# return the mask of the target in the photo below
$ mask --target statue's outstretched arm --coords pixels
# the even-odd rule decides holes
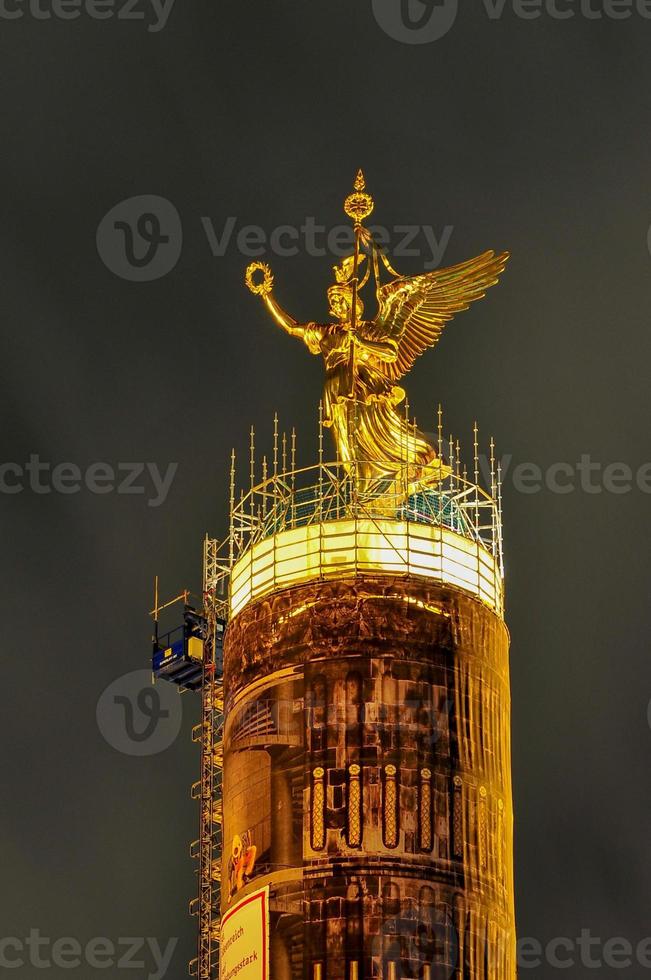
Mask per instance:
[[[272,295],[273,281],[273,275],[269,266],[262,262],[253,262],[246,269],[245,282],[251,292],[260,296],[277,324],[290,334],[305,339],[305,333],[306,325],[301,324],[285,311],[281,307]],[[261,273],[262,279],[256,277]]]
[[[300,324],[277,303],[270,291],[262,297],[267,308],[278,325],[291,335],[304,338],[305,325]]]

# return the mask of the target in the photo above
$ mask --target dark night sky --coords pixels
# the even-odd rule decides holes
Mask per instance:
[[[232,445],[244,456],[251,422],[268,434],[274,408],[285,425],[297,424],[304,461],[312,456],[321,367],[300,344],[279,334],[241,282],[248,259],[233,241],[221,257],[212,256],[200,218],[210,216],[218,233],[229,215],[241,225],[300,225],[309,214],[328,227],[342,222],[341,203],[361,165],[377,202],[374,220],[388,227],[412,223],[454,229],[443,262],[451,265],[491,247],[514,254],[501,285],[448,328],[438,348],[419,362],[407,385],[421,424],[442,400],[448,425],[468,443],[474,417],[513,463],[576,463],[583,453],[604,465],[621,460],[635,470],[648,460],[650,313],[651,19],[520,19],[510,8],[492,21],[481,3],[465,4],[450,32],[435,43],[407,44],[384,33],[367,0],[255,3],[178,0],[163,31],[148,32],[144,21],[36,19],[29,15],[2,24],[2,265],[4,272],[3,461],[23,465],[32,453],[50,464],[145,461],[179,467],[165,504],[149,508],[150,483],[144,495],[35,493],[2,494],[4,630],[2,869],[1,936],[96,937],[181,937],[168,977],[182,978],[194,939],[185,904],[195,887],[186,845],[195,835],[195,807],[187,795],[199,764],[189,737],[197,703],[183,698],[183,730],[169,750],[144,758],[121,754],[103,740],[96,721],[97,699],[112,680],[148,665],[151,579],[159,571],[165,594],[200,583],[202,537],[226,530],[228,456]],[[587,493],[517,492],[508,473],[505,490],[508,621],[511,632],[518,931],[524,937],[623,936],[634,944],[651,933],[649,918],[650,604],[649,493]],[[183,252],[170,274],[150,282],[126,282],[103,265],[95,245],[97,225],[110,208],[135,195],[159,195],[174,203],[183,223]],[[300,318],[322,319],[333,258],[305,255],[267,257],[275,271],[278,298]],[[87,968],[48,970],[50,978],[147,976],[147,971]],[[404,273],[419,272],[430,253],[395,260]],[[547,964],[522,976],[555,977],[559,970]],[[571,977],[596,975],[577,959]],[[638,965],[620,972],[636,978],[646,972]],[[12,973],[33,980],[33,965]]]

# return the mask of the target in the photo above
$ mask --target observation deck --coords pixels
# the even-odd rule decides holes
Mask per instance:
[[[249,604],[279,590],[318,580],[339,579],[362,575],[419,576],[469,593],[503,618],[504,604],[502,544],[501,492],[491,451],[491,493],[481,488],[478,482],[478,458],[475,452],[475,482],[461,475],[459,464],[447,468],[443,481],[430,475],[416,480],[406,465],[391,478],[369,480],[358,475],[369,471],[362,463],[322,462],[310,467],[274,473],[255,485],[235,503],[233,475],[231,479],[231,534],[214,553],[214,586],[228,577],[228,618],[238,615]]]

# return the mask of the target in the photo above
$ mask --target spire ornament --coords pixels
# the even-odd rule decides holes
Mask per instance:
[[[366,193],[366,185],[363,171],[359,169],[354,182],[354,191],[346,199],[344,203],[344,210],[347,216],[351,218],[356,224],[361,224],[372,212],[374,208],[374,201],[370,194]]]

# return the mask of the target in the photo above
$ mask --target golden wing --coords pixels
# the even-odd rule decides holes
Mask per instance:
[[[483,297],[488,288],[496,284],[509,258],[509,252],[497,254],[493,251],[488,251],[479,256],[459,265],[408,278],[397,278],[378,290],[379,313],[375,322],[384,337],[389,336],[398,342],[398,355],[395,362],[383,364],[383,372],[392,381],[397,381],[410,370],[418,356],[438,341],[444,326],[457,313],[468,309],[471,303]]]

